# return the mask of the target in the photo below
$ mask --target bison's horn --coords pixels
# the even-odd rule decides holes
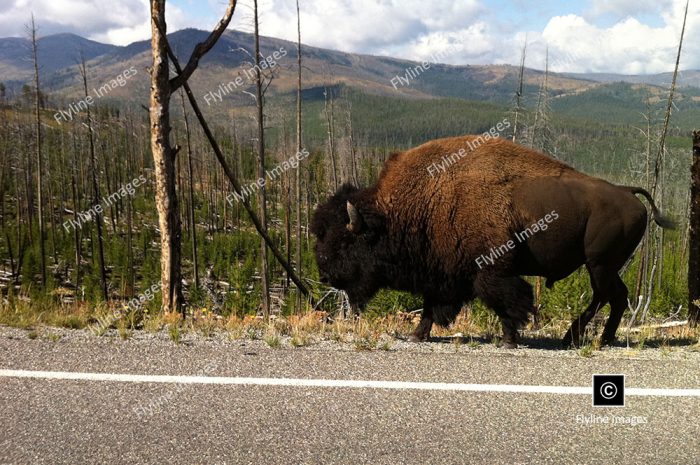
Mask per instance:
[[[349,231],[353,232],[357,232],[361,229],[362,223],[362,219],[358,211],[354,205],[348,200],[346,204],[347,211],[350,221],[346,226]]]

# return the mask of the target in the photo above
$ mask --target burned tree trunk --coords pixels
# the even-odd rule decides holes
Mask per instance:
[[[520,121],[520,117],[523,111],[522,103],[523,91],[524,75],[527,44],[527,40],[522,49],[519,73],[519,82],[518,89],[515,96],[514,118],[512,142],[517,143]]]
[[[332,93],[333,89],[331,87],[330,94],[327,86],[324,90],[324,112],[326,117],[328,141],[331,164],[333,187],[333,192],[337,191],[338,187],[339,187],[335,149],[334,113],[334,106]]]
[[[169,141],[170,129],[169,108],[171,91],[166,43],[165,0],[151,0],[152,58],[150,98],[150,117],[151,147],[155,170],[155,193],[159,222],[161,246],[160,262],[161,268],[162,309],[171,313],[181,309],[182,295],[180,270],[181,228],[177,202],[175,179],[175,154]]]
[[[156,188],[156,206],[158,211],[161,241],[161,270],[162,310],[171,312],[182,310],[183,299],[181,277],[181,226],[176,191],[175,151],[170,145],[169,137],[170,129],[169,104],[171,95],[188,80],[196,69],[200,60],[215,44],[230,22],[236,5],[236,0],[230,0],[225,14],[205,41],[196,45],[185,67],[179,70],[177,76],[169,79],[169,65],[165,15],[165,0],[151,0],[150,5],[151,11],[152,47],[151,88],[150,94],[151,148],[155,166]]]
[[[259,37],[258,2],[254,0],[254,14],[255,66],[256,103],[258,170],[258,176],[259,180],[263,180],[258,191],[258,201],[259,215],[263,230],[267,233],[266,191],[264,181],[266,177],[265,168],[264,110],[263,93],[263,84],[260,64],[261,64]],[[261,256],[262,313],[266,321],[269,316],[270,311],[269,276],[267,246],[264,238],[261,238],[260,246]]]
[[[199,273],[197,251],[197,244],[196,225],[194,201],[194,194],[193,171],[192,157],[191,136],[187,112],[186,110],[183,90],[180,94],[184,121],[187,146],[187,165],[188,185],[189,189],[188,194],[188,211],[190,226],[191,242],[192,246],[193,268],[193,281],[195,289],[199,289]]]
[[[297,18],[297,83],[296,110],[296,146],[297,154],[301,152],[303,148],[302,143],[302,96],[301,92],[302,82],[302,63],[301,40],[299,1],[296,0]],[[295,173],[294,185],[294,190],[296,225],[296,237],[295,258],[298,276],[303,278],[302,261],[301,210],[302,206],[301,191],[301,172],[302,168],[300,164]],[[298,311],[301,311],[302,301],[302,293],[298,291],[296,307]]]
[[[33,14],[32,14],[30,31],[32,46],[32,55],[34,70],[35,100],[36,135],[37,177],[38,224],[39,230],[41,284],[45,288],[47,284],[46,272],[45,243],[45,232],[43,206],[44,202],[43,197],[43,173],[42,144],[41,105],[41,95],[39,81],[39,71],[37,47],[36,27]]]
[[[90,156],[89,161],[91,176],[91,180],[93,195],[93,201],[91,206],[95,213],[95,222],[98,240],[98,261],[100,274],[102,297],[106,302],[109,298],[107,283],[104,249],[104,238],[102,226],[103,216],[100,201],[99,185],[97,175],[98,168],[95,153],[94,128],[90,108],[88,105],[86,112],[88,135]],[[88,97],[87,72],[85,60],[81,55],[81,63],[79,67],[83,83],[84,97]]]
[[[693,132],[693,162],[691,168],[691,203],[689,225],[689,254],[688,277],[689,305],[689,324],[694,327],[700,322],[700,306],[698,305],[700,298],[700,131]]]

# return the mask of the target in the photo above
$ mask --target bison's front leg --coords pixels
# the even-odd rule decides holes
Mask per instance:
[[[422,312],[420,321],[413,333],[409,338],[409,342],[424,342],[429,340],[431,329],[434,321],[432,308],[428,306],[425,306]]]
[[[519,338],[519,334],[518,330],[520,326],[519,322],[512,319],[501,317],[502,328],[503,332],[503,338],[502,342],[501,347],[507,349],[514,349],[518,347]]]
[[[460,305],[455,303],[443,303],[445,302],[435,303],[430,299],[424,298],[424,307],[420,321],[413,334],[409,337],[409,341],[414,342],[421,342],[428,341],[433,323],[446,327],[453,323],[460,310]]]
[[[490,307],[494,310],[501,319],[503,330],[502,348],[517,348],[519,336],[518,331],[527,320],[529,314],[534,312],[532,288],[526,281],[519,277],[491,275],[484,272],[477,277],[475,283],[476,294]]]

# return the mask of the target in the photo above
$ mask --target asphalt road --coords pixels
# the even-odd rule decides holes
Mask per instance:
[[[23,378],[0,376],[0,464],[160,463],[187,464],[471,464],[700,464],[700,397],[627,396],[625,408],[591,407],[591,395],[333,387],[207,384]],[[166,340],[70,339],[29,339],[21,331],[0,329],[0,370],[11,370],[148,375],[356,380],[579,387],[590,386],[593,373],[625,373],[627,388],[700,389],[700,353],[680,348],[664,356],[655,351],[630,352],[619,348],[586,359],[571,351],[525,349],[501,350],[488,346],[455,350],[449,343],[397,344],[392,351],[356,351],[351,347],[329,342],[299,349],[272,349],[259,341],[198,341],[177,345]]]

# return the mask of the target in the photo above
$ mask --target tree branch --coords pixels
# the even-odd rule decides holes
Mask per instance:
[[[307,297],[308,301],[313,305],[314,301],[313,297],[308,289],[297,275],[295,271],[278,250],[271,238],[264,229],[263,226],[249,202],[248,198],[243,194],[243,190],[240,183],[228,164],[206,121],[203,116],[194,96],[186,80],[182,83],[191,106],[214,152],[217,159],[221,165],[234,190],[244,207],[256,229],[261,236],[265,241],[268,247],[282,267],[283,267],[297,287],[300,292]],[[169,44],[166,37],[165,42],[166,50],[176,71],[182,75],[180,65]]]
[[[201,58],[214,46],[229,24],[232,18],[237,2],[237,0],[230,0],[225,14],[204,42],[201,42],[196,45],[184,69],[175,77],[170,80],[170,88],[172,94],[185,83],[196,69]]]

